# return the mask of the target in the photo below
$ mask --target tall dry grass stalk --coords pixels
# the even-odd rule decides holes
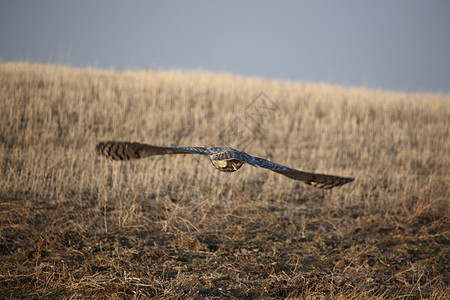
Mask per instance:
[[[21,229],[36,218],[36,211],[65,206],[71,217],[65,218],[66,226],[85,234],[151,227],[179,237],[178,247],[206,251],[196,238],[183,239],[190,234],[204,234],[214,232],[234,232],[230,239],[239,239],[243,219],[259,224],[260,228],[274,226],[277,217],[286,221],[286,232],[296,235],[305,233],[322,214],[322,224],[329,222],[332,231],[342,237],[351,235],[356,229],[370,231],[370,227],[405,228],[427,223],[426,230],[445,235],[448,241],[448,214],[450,171],[450,96],[438,94],[409,94],[371,90],[364,88],[343,88],[329,85],[275,81],[199,72],[164,71],[121,72],[21,63],[1,63],[0,69],[0,194],[4,215],[3,228],[11,222]],[[231,146],[254,155],[303,170],[355,177],[355,182],[329,192],[323,192],[276,174],[247,166],[232,174],[217,172],[206,159],[190,156],[155,157],[141,161],[121,163],[107,161],[95,155],[94,148],[97,142],[111,139],[143,142],[156,145],[207,146]],[[56,216],[43,214],[47,225],[61,226]],[[319,231],[308,233],[320,241],[321,226]],[[299,282],[304,279],[293,276],[287,279]],[[418,295],[418,289],[411,286],[411,294]],[[362,289],[356,295],[361,296],[369,290]],[[440,295],[447,290],[430,290]],[[273,215],[266,220],[265,211]]]

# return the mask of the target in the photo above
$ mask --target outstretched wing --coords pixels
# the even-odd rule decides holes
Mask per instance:
[[[322,174],[306,172],[290,168],[267,160],[262,158],[252,156],[244,152],[239,152],[235,154],[234,158],[251,165],[257,167],[261,167],[278,173],[288,177],[292,179],[302,181],[308,184],[319,188],[328,189],[335,187],[354,181],[354,178],[340,177],[338,176]]]
[[[210,155],[211,153],[208,148],[198,147],[176,147],[166,146],[162,147],[149,145],[140,143],[122,142],[109,141],[107,142],[100,142],[96,147],[96,151],[100,154],[104,156],[109,159],[116,160],[127,160],[143,158],[154,155],[179,154],[189,154]]]

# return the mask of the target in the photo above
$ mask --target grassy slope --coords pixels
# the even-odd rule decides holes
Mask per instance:
[[[390,298],[448,298],[450,294],[449,198],[450,166],[450,96],[392,93],[362,89],[345,89],[333,86],[294,83],[193,72],[115,72],[3,62],[0,70],[0,297],[51,298],[55,297],[134,298],[146,297],[191,298]],[[98,141],[107,139],[139,141],[159,145],[228,145],[277,162],[310,171],[356,177],[356,181],[343,187],[324,192],[270,172],[246,166],[232,174],[217,172],[205,158],[192,156],[157,157],[135,162],[110,162],[95,156],[94,147]]]

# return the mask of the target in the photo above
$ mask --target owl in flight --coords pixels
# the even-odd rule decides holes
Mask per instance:
[[[306,172],[290,168],[267,160],[262,158],[252,156],[244,152],[239,151],[229,147],[212,147],[208,148],[198,147],[155,146],[139,143],[121,142],[110,141],[106,142],[100,142],[96,147],[96,151],[107,158],[113,160],[127,160],[143,158],[154,155],[179,154],[196,154],[208,156],[214,167],[223,172],[235,172],[245,163],[255,167],[259,167],[267,169],[283,175],[295,180],[302,181],[315,187],[326,189],[330,189],[353,181],[355,178],[350,178]]]

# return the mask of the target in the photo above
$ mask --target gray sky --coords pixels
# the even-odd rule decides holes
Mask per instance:
[[[379,89],[418,92],[450,92],[450,0],[376,0],[370,1],[358,0],[250,1],[120,1],[116,0],[88,1],[43,0],[39,1],[0,0],[0,60],[71,64],[78,67],[87,67],[126,69],[144,69],[150,67],[161,69],[199,69],[217,72],[228,72],[242,75],[307,82],[324,82],[348,86],[366,86]]]

